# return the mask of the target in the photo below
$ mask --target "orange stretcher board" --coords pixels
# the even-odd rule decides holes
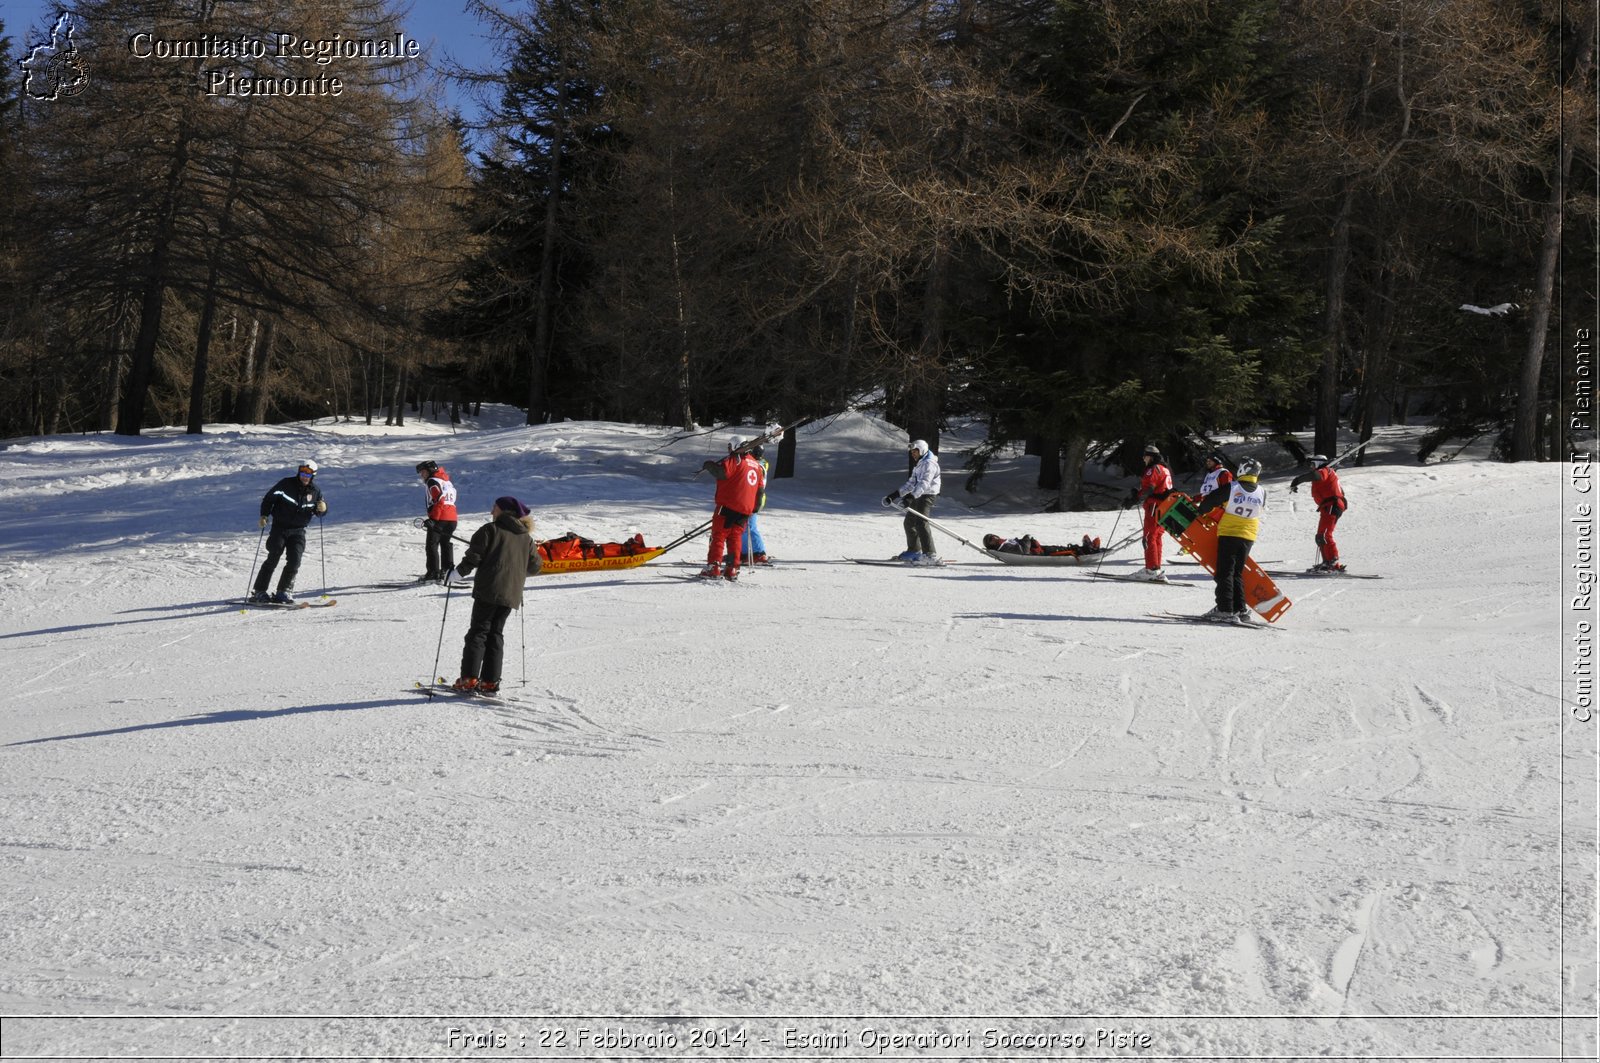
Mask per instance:
[[[1185,495],[1175,494],[1157,504],[1158,522],[1200,564],[1214,576],[1216,569],[1218,519],[1214,511],[1200,517],[1193,501]],[[1291,607],[1292,603],[1253,559],[1247,557],[1243,577],[1246,604],[1268,622],[1273,622]]]
[[[578,558],[543,560],[540,574],[555,574],[592,571],[604,571],[634,568],[654,559],[664,552],[664,548],[652,548],[635,554],[607,557]]]

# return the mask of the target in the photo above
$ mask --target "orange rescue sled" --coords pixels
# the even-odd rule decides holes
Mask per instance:
[[[643,565],[664,553],[667,548],[646,546],[640,534],[622,543],[601,543],[586,539],[570,532],[561,537],[540,542],[537,547],[542,561],[541,574],[555,574],[577,572],[628,569]]]
[[[1217,551],[1218,519],[1214,512],[1200,516],[1193,500],[1184,495],[1175,494],[1158,505],[1158,521],[1169,534],[1209,572],[1215,575]],[[1246,604],[1269,622],[1273,622],[1291,607],[1292,603],[1252,558],[1246,558],[1243,582]]]

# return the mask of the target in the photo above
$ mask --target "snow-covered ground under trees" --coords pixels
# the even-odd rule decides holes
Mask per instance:
[[[709,517],[712,481],[694,472],[728,437],[604,422],[523,427],[503,408],[458,429],[422,419],[396,429],[331,423],[11,440],[0,451],[0,910],[2,1055],[190,1057],[875,1056],[1208,1058],[1595,1055],[1594,731],[1563,704],[1562,466],[1415,462],[1415,430],[1392,429],[1344,479],[1353,506],[1338,533],[1348,563],[1383,580],[1284,580],[1295,605],[1270,632],[1165,622],[1148,614],[1209,608],[1210,580],[1198,566],[1171,566],[1180,589],[1089,579],[1086,568],[1006,568],[940,535],[949,569],[899,569],[845,563],[903,550],[900,520],[877,503],[905,477],[904,434],[857,412],[800,431],[797,476],[774,482],[762,527],[779,566],[730,584],[684,581],[705,537],[633,572],[539,576],[507,628],[509,705],[426,698],[416,687],[433,669],[454,676],[468,610],[462,591],[380,585],[423,570],[416,460],[432,456],[454,473],[467,537],[505,492],[531,505],[541,534],[667,542]],[[1064,542],[1131,531],[1133,513],[1038,513],[1034,458],[1009,457],[969,496],[959,467],[974,435],[948,437],[940,520],[975,542],[987,531]],[[312,535],[298,590],[337,598],[334,609],[243,610],[261,494],[311,455],[331,509]],[[1311,563],[1315,512],[1284,456],[1261,444],[1272,495],[1257,557],[1296,570]],[[1130,549],[1105,562],[1108,573],[1138,567]]]

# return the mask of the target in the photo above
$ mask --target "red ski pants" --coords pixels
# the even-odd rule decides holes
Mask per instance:
[[[1320,515],[1315,538],[1315,542],[1319,548],[1322,561],[1329,562],[1338,560],[1339,552],[1333,533],[1342,512],[1338,510],[1324,509]]]
[[[718,566],[726,553],[729,558],[729,567],[736,572],[739,566],[742,541],[748,516],[718,507],[713,518],[708,556],[708,566]]]
[[[1144,561],[1146,569],[1159,569],[1162,565],[1162,540],[1163,530],[1157,519],[1157,509],[1153,503],[1147,503],[1143,508],[1143,535]]]

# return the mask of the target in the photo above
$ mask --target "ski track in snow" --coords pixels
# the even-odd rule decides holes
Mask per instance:
[[[936,1014],[1106,1015],[1110,1026],[1147,1028],[1165,1056],[1481,1054],[1545,1048],[1553,1034],[1533,1020],[1392,1021],[1372,1015],[1546,1015],[1561,1008],[1560,910],[1593,914],[1592,880],[1557,888],[1560,684],[1544,667],[1557,625],[1539,594],[1557,565],[1536,545],[1513,564],[1462,571],[1436,531],[1480,497],[1479,537],[1525,540],[1527,513],[1553,508],[1557,467],[1414,463],[1415,431],[1401,430],[1345,482],[1359,503],[1339,529],[1346,558],[1384,581],[1294,582],[1281,637],[1147,620],[1171,589],[989,564],[952,541],[946,554],[972,566],[934,573],[836,563],[899,549],[901,522],[876,500],[904,477],[899,432],[856,413],[800,434],[798,477],[773,482],[761,524],[774,555],[806,570],[761,572],[714,592],[644,570],[537,577],[506,631],[505,701],[424,696],[431,669],[454,675],[468,608],[465,591],[378,585],[421,570],[414,461],[431,454],[455,474],[468,536],[490,497],[513,492],[533,507],[540,533],[666,542],[705,519],[712,486],[686,476],[720,439],[609,423],[521,427],[507,411],[500,427],[320,425],[14,441],[0,455],[0,480],[28,503],[0,520],[0,638],[14,681],[0,703],[1,1008],[6,1013],[625,1014]],[[444,1024],[257,1026],[133,1018],[90,1031],[67,1022],[7,1022],[7,1053],[282,1054],[311,1043],[354,1056],[436,1053]],[[331,512],[311,533],[297,589],[339,598],[335,608],[266,612],[236,606],[258,557],[259,495],[307,452],[320,460]],[[1117,513],[1038,513],[1029,462],[997,458],[982,511],[962,504],[959,427],[946,438],[947,521],[974,542],[989,530],[1065,541],[1108,533]],[[1290,504],[1268,511],[1262,544],[1281,558],[1309,551],[1316,513]],[[703,535],[662,562],[703,559]],[[1310,1022],[1208,1017],[1318,1015]],[[1569,949],[1592,925],[1568,923]]]

